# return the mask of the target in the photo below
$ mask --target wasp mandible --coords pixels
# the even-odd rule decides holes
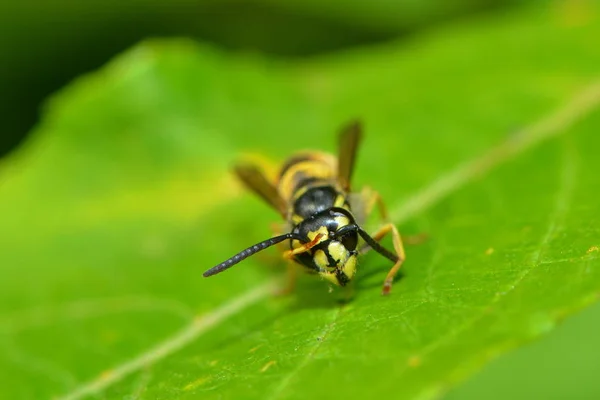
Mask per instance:
[[[253,164],[240,164],[235,167],[235,173],[245,185],[273,207],[289,224],[289,232],[266,240],[249,247],[203,273],[204,278],[218,274],[254,254],[278,243],[289,240],[290,248],[283,254],[335,285],[344,286],[355,277],[358,255],[372,249],[394,263],[384,280],[382,294],[389,295],[394,277],[406,258],[401,237],[395,225],[388,222],[385,207],[379,194],[367,188],[359,193],[352,192],[350,182],[362,133],[360,122],[352,122],[342,129],[339,138],[339,150],[337,158],[330,154],[318,152],[304,152],[294,155],[283,164],[275,182],[270,182],[260,168]],[[376,204],[382,217],[385,222],[372,236],[361,228],[358,216],[365,217],[370,214]],[[394,253],[383,247],[379,242],[389,232],[392,236]],[[359,248],[359,236],[364,242]]]

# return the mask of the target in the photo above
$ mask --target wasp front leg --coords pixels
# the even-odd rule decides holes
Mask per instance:
[[[384,238],[388,233],[392,233],[392,240],[396,258],[395,262],[385,278],[382,290],[382,295],[387,295],[390,293],[392,284],[395,276],[401,267],[405,259],[405,252],[402,240],[398,230],[394,224],[390,222],[387,222],[377,230],[371,237],[377,242]],[[388,220],[386,208],[378,192],[375,192],[369,189],[366,189],[362,192],[369,196],[366,200],[365,198],[366,206],[366,210],[365,214],[369,215],[372,211],[375,205],[377,205],[380,215],[384,221]],[[367,243],[360,249],[360,253],[364,254],[373,247]]]
[[[380,228],[371,236],[377,243],[387,234],[391,232],[393,245],[397,259],[385,278],[382,290],[382,295],[389,295],[393,281],[395,276],[401,267],[405,259],[405,253],[403,243],[400,235],[396,227],[391,223],[387,223]],[[370,246],[366,246],[360,251],[363,252],[368,251]]]

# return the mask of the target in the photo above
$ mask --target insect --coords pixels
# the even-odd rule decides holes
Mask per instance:
[[[242,182],[277,211],[288,223],[288,232],[268,239],[251,246],[205,272],[204,277],[218,274],[260,251],[289,239],[289,250],[285,251],[284,257],[295,261],[335,285],[344,286],[352,280],[356,272],[358,255],[372,249],[391,261],[393,265],[384,280],[382,294],[389,295],[394,277],[406,258],[400,234],[392,223],[386,222],[370,236],[360,225],[377,204],[383,221],[387,220],[385,207],[378,193],[367,188],[357,194],[351,190],[351,178],[362,133],[360,122],[353,122],[342,128],[339,138],[338,156],[319,152],[302,152],[291,157],[282,166],[275,182],[270,182],[260,168],[253,164],[240,164],[235,167],[235,172]],[[392,234],[393,252],[383,247],[379,242],[388,233]],[[364,241],[359,248],[359,237]]]

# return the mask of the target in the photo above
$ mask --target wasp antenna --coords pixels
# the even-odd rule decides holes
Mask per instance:
[[[288,233],[283,235],[277,236],[266,240],[249,247],[223,262],[211,268],[203,273],[203,277],[208,277],[219,273],[227,269],[258,252],[283,241],[287,239],[294,239],[301,240],[300,237],[292,233]]]
[[[394,263],[398,261],[398,256],[388,250],[382,246],[373,238],[365,231],[362,228],[358,227],[358,232],[360,235],[371,248]]]

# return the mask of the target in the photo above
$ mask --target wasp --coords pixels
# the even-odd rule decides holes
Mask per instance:
[[[356,120],[341,129],[339,137],[338,156],[320,152],[301,152],[288,159],[281,168],[275,182],[271,182],[257,165],[246,163],[237,165],[234,170],[241,182],[277,211],[288,222],[287,233],[267,239],[249,247],[205,272],[202,276],[207,277],[220,273],[262,250],[288,240],[290,249],[284,252],[284,257],[291,259],[307,268],[309,272],[316,273],[329,282],[339,286],[346,286],[356,274],[358,256],[372,249],[393,263],[383,283],[382,295],[390,294],[393,280],[405,258],[404,247],[398,230],[392,223],[386,222],[372,234],[367,233],[360,225],[377,204],[383,221],[387,221],[387,213],[380,195],[367,187],[357,194],[351,190],[351,178],[362,134],[361,124]],[[394,252],[387,249],[378,242],[391,232]],[[363,242],[359,247],[359,237]]]

